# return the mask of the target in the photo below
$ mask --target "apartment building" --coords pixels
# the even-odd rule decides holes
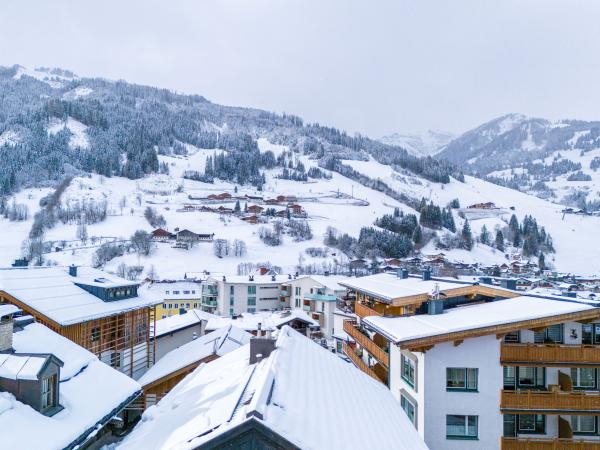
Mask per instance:
[[[592,449],[599,448],[600,385],[597,370],[600,364],[600,322],[600,304],[592,302],[583,303],[572,298],[521,296],[513,291],[482,284],[447,284],[448,280],[431,278],[427,274],[420,279],[410,277],[393,279],[393,275],[366,277],[363,288],[356,285],[358,322],[348,321],[343,325],[355,342],[343,344],[345,352],[359,368],[388,386],[430,449],[500,449],[507,450]],[[385,302],[392,308],[408,308],[412,311],[396,315],[386,312]],[[421,292],[430,281],[434,283],[425,298]],[[404,279],[406,289],[404,296],[397,296]]]
[[[156,306],[156,316],[158,320],[192,310],[201,308],[202,294],[202,285],[200,281],[189,281],[166,281],[154,282],[148,289],[163,300],[164,301]]]
[[[286,275],[250,275],[246,276],[232,276],[208,277],[203,287],[201,305],[202,310],[208,312],[223,316],[233,316],[248,312],[253,313],[261,311],[279,310],[286,306],[285,298],[282,302],[282,283],[287,282],[290,277]]]

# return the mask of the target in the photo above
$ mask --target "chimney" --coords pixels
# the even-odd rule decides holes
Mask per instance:
[[[506,288],[504,289],[516,290],[516,280],[514,279],[502,279],[501,282],[501,287]]]
[[[442,314],[444,311],[444,300],[440,298],[439,285],[436,283],[435,287],[430,299],[427,301],[428,313],[429,315],[433,315]]]
[[[397,269],[397,277],[403,279],[407,279],[409,274],[409,271],[405,268],[401,268]]]
[[[276,276],[274,275],[272,275],[271,279],[272,281],[276,281]]]
[[[429,267],[427,267],[423,269],[422,276],[422,280],[427,281],[427,280],[431,280],[431,268]]]
[[[77,266],[76,266],[73,264],[69,266],[69,275],[73,277],[77,277]]]
[[[222,280],[224,282],[226,282],[226,277],[227,276],[223,275]]]
[[[260,361],[265,358],[268,358],[275,348],[275,339],[268,336],[262,336],[252,337],[250,340],[250,358],[249,363],[254,364]]]
[[[13,350],[12,346],[13,344],[13,322],[12,315],[7,315],[9,316],[0,317],[0,353],[11,353]]]
[[[480,277],[479,279],[482,284],[492,285],[492,278],[490,277]]]
[[[325,276],[329,276],[330,274],[330,272],[329,271],[325,271],[324,274]]]

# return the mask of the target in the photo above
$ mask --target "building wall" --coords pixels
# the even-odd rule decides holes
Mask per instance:
[[[503,386],[503,372],[500,363],[500,341],[494,335],[468,339],[456,347],[452,342],[437,345],[424,354],[423,385],[424,389],[424,407],[419,405],[424,414],[424,428],[419,431],[428,446],[433,450],[491,449],[499,447],[500,438],[503,433],[503,417],[500,411],[500,393]],[[450,440],[446,438],[446,418],[447,414],[470,415],[478,415],[478,440]],[[446,392],[446,371],[448,367],[478,368],[478,392]]]
[[[224,316],[237,315],[247,312],[257,312],[263,310],[281,309],[280,294],[281,288],[281,283],[277,281],[265,283],[230,283],[220,280],[218,283],[218,300],[217,313]],[[249,293],[248,287],[255,287],[255,294]],[[249,304],[249,298],[255,298],[255,304]],[[233,295],[231,292],[233,287]]]
[[[170,333],[164,334],[156,338],[155,362],[157,361],[170,351],[192,341],[194,339],[194,335],[197,337],[203,336],[204,332],[205,321],[200,321],[200,322],[191,326]]]

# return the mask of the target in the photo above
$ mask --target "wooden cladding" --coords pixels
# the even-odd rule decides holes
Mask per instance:
[[[357,328],[356,322],[352,321],[344,321],[343,326],[344,331],[350,336],[362,347],[382,364],[386,367],[389,367],[389,354],[372,340]]]
[[[366,363],[359,357],[351,346],[347,342],[343,342],[343,347],[344,353],[351,359],[355,366],[365,373],[373,378],[378,381],[386,384],[386,382],[379,377],[375,371],[368,367]]]
[[[362,318],[370,316],[383,316],[383,314],[369,307],[362,303],[356,301],[355,306],[355,314]]]
[[[600,414],[600,392],[594,391],[578,391],[566,392],[559,390],[550,391],[520,390],[513,391],[507,390],[503,390],[501,394],[501,402],[500,407],[503,412],[536,412],[542,414],[552,412],[559,412],[570,413],[580,415],[586,415],[591,414],[596,415]]]
[[[523,344],[503,343],[501,346],[501,354],[500,359],[502,364],[524,365],[533,366],[541,366],[556,365],[570,367],[595,366],[600,368],[600,346],[571,345],[555,344]]]
[[[559,438],[555,439],[549,438],[517,438],[503,437],[501,448],[503,450],[600,450],[600,441],[596,440],[574,439],[563,439]]]

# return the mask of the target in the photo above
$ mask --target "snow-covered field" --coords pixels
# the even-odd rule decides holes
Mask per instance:
[[[371,226],[375,219],[397,207],[407,213],[416,212],[380,192],[365,187],[334,172],[331,180],[313,180],[304,183],[274,178],[280,169],[269,171],[263,193],[249,186],[238,186],[238,195],[261,195],[267,198],[283,195],[295,195],[306,212],[314,236],[310,241],[296,242],[286,235],[282,247],[268,247],[258,237],[259,225],[248,224],[235,217],[200,211],[182,212],[183,205],[197,202],[187,196],[201,197],[222,192],[234,193],[235,184],[220,181],[210,184],[180,178],[185,170],[203,171],[206,158],[223,150],[189,148],[190,156],[160,156],[160,161],[168,163],[170,175],[153,175],[141,180],[95,176],[75,179],[63,195],[62,202],[66,203],[84,200],[107,201],[110,216],[103,222],[88,226],[88,236],[126,239],[139,229],[153,230],[143,216],[144,209],[151,205],[166,218],[168,230],[186,228],[199,233],[215,233],[215,238],[245,240],[248,253],[243,257],[215,257],[211,243],[201,243],[188,250],[173,248],[168,243],[159,243],[151,256],[145,257],[129,254],[109,262],[106,269],[115,270],[120,263],[144,265],[146,271],[152,266],[161,278],[179,278],[187,271],[210,271],[234,273],[238,264],[244,262],[270,262],[290,273],[302,258],[302,264],[331,262],[340,255],[314,259],[303,251],[309,247],[322,247],[323,236],[329,225],[357,237],[362,226]],[[473,203],[491,201],[501,208],[501,213],[470,218],[473,230],[477,234],[484,224],[491,231],[503,225],[513,211],[520,219],[531,213],[552,235],[558,253],[546,257],[560,270],[586,274],[599,272],[600,240],[600,218],[568,215],[563,218],[562,206],[470,177],[463,184],[455,180],[445,185],[429,182],[411,175],[397,173],[389,166],[371,161],[344,161],[356,170],[374,178],[379,178],[398,191],[416,198],[424,197],[444,206],[457,197],[463,207]],[[0,239],[0,265],[7,265],[20,255],[21,242],[27,237],[33,215],[39,208],[38,202],[50,189],[28,189],[17,194],[17,200],[29,206],[30,218],[27,222],[10,222],[0,219],[3,232]],[[96,247],[89,242],[84,246],[68,243],[65,249],[47,255],[47,259],[60,264],[90,264]],[[506,256],[490,247],[477,245],[473,251],[452,250],[447,256],[465,262],[500,263],[504,261]],[[45,240],[60,241],[76,241],[76,224],[59,224],[46,232]],[[262,151],[269,149],[280,153],[286,149],[261,139],[259,144]],[[307,169],[318,164],[305,156],[299,156]],[[434,245],[428,244],[423,253],[435,253]]]

